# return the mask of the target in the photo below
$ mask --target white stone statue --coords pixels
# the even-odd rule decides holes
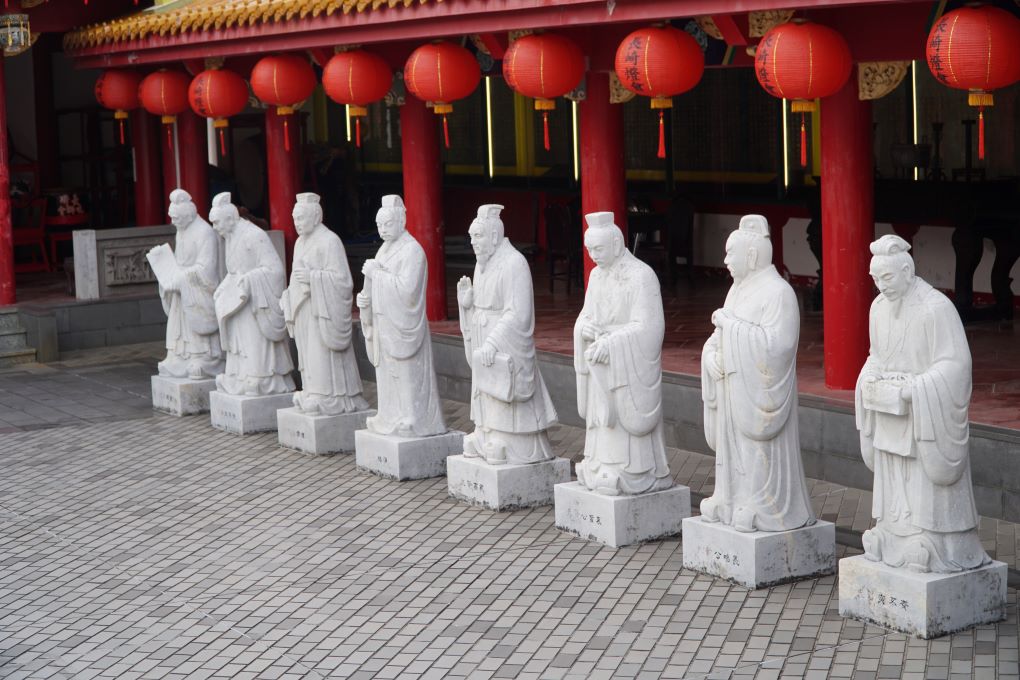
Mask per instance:
[[[167,287],[160,286],[159,291],[163,307],[168,317],[166,339],[167,357],[157,365],[160,376],[198,380],[213,378],[223,370],[223,357],[213,299],[213,294],[220,280],[219,259],[220,241],[211,226],[200,217],[190,195],[185,190],[177,189],[170,193],[169,217],[176,230],[176,245],[173,255],[176,266],[172,268]]]
[[[214,297],[222,344],[227,352],[225,372],[216,377],[218,391],[233,395],[256,396],[278,394],[294,391],[294,384],[290,374],[293,369],[285,323],[279,301],[286,284],[285,268],[267,234],[251,222],[240,218],[236,207],[230,202],[230,193],[221,193],[213,199],[210,215],[214,228],[225,240],[227,274],[216,290]]]
[[[961,320],[951,301],[916,275],[909,243],[896,235],[886,235],[872,243],[871,275],[880,293],[871,306],[869,322],[870,352],[856,385],[855,406],[863,459],[875,475],[872,514],[878,524],[862,536],[866,558],[895,567],[905,567],[918,572],[955,572],[978,567],[990,561],[980,542],[977,529],[979,520],[974,501],[970,469],[968,410],[972,384],[970,351]]]
[[[546,431],[558,418],[537,364],[534,340],[534,303],[532,277],[528,263],[504,235],[504,227],[499,215],[503,205],[482,205],[468,231],[477,261],[473,279],[462,276],[457,287],[460,321],[467,359],[472,371],[471,417],[476,429],[464,439],[464,456],[484,458],[490,464],[527,464],[554,458]]]
[[[742,217],[738,229],[727,239],[725,263],[734,280],[722,307],[713,313],[714,332],[704,346],[702,357],[702,388],[705,436],[716,455],[715,493],[701,503],[702,520],[725,523],[740,531],[786,531],[814,523],[800,455],[796,361],[800,324],[798,301],[791,286],[781,277],[772,264],[772,248],[767,220],[758,214]]]
[[[292,217],[299,236],[295,244],[290,282],[280,301],[289,333],[296,341],[303,390],[294,393],[294,405],[299,411],[311,415],[334,415],[364,410],[369,407],[362,395],[363,389],[352,342],[353,281],[344,247],[339,237],[322,224],[322,213],[319,196],[313,193],[297,194]]]
[[[383,197],[376,219],[379,233],[384,242],[374,258],[364,263],[365,286],[357,297],[368,356],[375,368],[378,396],[378,414],[367,419],[367,429],[377,434],[405,437],[424,437],[447,432],[442,412],[433,360],[430,331],[425,311],[427,263],[424,251],[412,235],[406,232],[406,210],[398,194]]]
[[[583,241],[596,266],[591,273],[583,307],[574,327],[574,361],[577,378],[577,397],[579,412],[586,422],[584,460],[575,467],[578,481],[589,490],[608,495],[637,494],[670,488],[672,483],[664,448],[661,384],[661,353],[664,331],[664,316],[659,282],[653,270],[626,250],[622,232],[613,222],[613,212],[599,212],[586,215],[588,226]]]

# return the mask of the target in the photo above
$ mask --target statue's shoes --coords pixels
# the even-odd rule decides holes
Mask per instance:
[[[482,456],[478,449],[476,442],[475,433],[472,433],[465,436],[463,440],[463,455],[467,458],[482,458]]]
[[[872,530],[866,530],[862,536],[862,545],[864,549],[864,554],[865,558],[871,561],[878,562],[882,562],[880,542]]]
[[[756,531],[754,520],[755,516],[754,512],[744,507],[739,507],[734,511],[733,518],[733,528],[739,532],[750,533]]]
[[[701,519],[706,522],[712,523],[716,523],[720,521],[719,512],[718,514],[719,507],[717,501],[710,497],[702,500],[700,504]]]

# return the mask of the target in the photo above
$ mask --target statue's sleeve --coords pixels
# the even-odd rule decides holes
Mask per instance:
[[[879,313],[878,298],[876,298],[871,307],[869,315],[869,354],[861,371],[855,386],[855,414],[856,426],[859,431],[862,457],[867,467],[872,470],[874,469],[874,444],[875,414],[863,406],[863,382],[867,377],[880,375],[881,367],[874,353],[877,323],[876,318]]]
[[[387,323],[385,331],[376,324],[380,343],[389,355],[398,359],[408,359],[416,354],[428,337],[429,329],[424,313],[427,266],[424,252],[416,243],[405,246],[387,265],[386,271],[379,270],[373,273],[373,306]]]
[[[589,344],[582,337],[582,328],[593,320],[592,307],[596,304],[595,299],[600,289],[600,283],[601,271],[597,268],[591,272],[587,289],[585,293],[583,307],[575,322],[573,337],[574,364],[576,381],[576,398],[579,416],[583,419],[587,419],[588,382],[590,369],[584,357],[584,352]]]
[[[179,274],[181,298],[189,328],[198,335],[208,335],[218,331],[218,325],[212,296],[218,284],[218,271],[217,238],[211,228],[207,227],[203,233],[195,262],[191,265],[181,268]]]
[[[704,431],[707,443],[712,450],[716,450],[716,420],[718,416],[717,391],[716,380],[710,373],[707,367],[710,361],[714,360],[714,356],[718,350],[720,332],[717,328],[706,342],[703,348],[701,366],[701,388],[703,403]]]
[[[353,282],[343,245],[339,240],[331,239],[327,248],[325,268],[310,271],[310,291],[313,314],[317,319],[320,335],[327,348],[334,351],[342,351],[350,346],[353,331],[352,320]]]
[[[534,321],[532,277],[524,257],[511,257],[501,275],[501,283],[504,288],[502,313],[487,336],[487,342],[491,341],[498,351],[508,354],[512,358],[514,366],[514,398],[519,401],[528,399],[534,394],[536,387],[536,361],[533,341]]]
[[[267,235],[259,231],[251,247],[255,248],[256,266],[244,275],[247,281],[250,294],[248,303],[254,313],[261,332],[269,341],[278,342],[286,339],[286,328],[282,310],[279,303],[284,288],[285,276],[283,265]]]

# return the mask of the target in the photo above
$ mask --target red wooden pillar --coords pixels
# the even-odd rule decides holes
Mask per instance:
[[[130,113],[131,139],[134,151],[135,175],[135,200],[136,226],[147,226],[165,224],[169,218],[163,213],[164,199],[161,193],[163,187],[161,174],[160,143],[159,124],[155,117],[149,114],[141,107]]]
[[[874,187],[871,102],[859,100],[855,72],[840,92],[821,101],[821,140],[822,200],[824,369],[826,386],[832,389],[853,389],[869,350],[868,314],[873,296],[873,288],[869,273],[870,256],[869,245],[874,237],[873,191]]]
[[[204,217],[208,214],[210,199],[208,193],[207,132],[205,119],[200,117],[190,109],[177,116],[179,143],[178,141],[181,169],[181,187],[191,195],[200,215]]]
[[[286,247],[286,259],[288,266],[292,259],[293,247],[297,237],[292,215],[297,193],[299,193],[300,143],[299,114],[283,116],[277,114],[276,107],[270,106],[266,112],[266,130],[267,164],[269,191],[269,216],[271,229],[284,231]],[[289,135],[289,142],[285,140],[285,135]]]
[[[0,305],[14,304],[16,300],[13,249],[12,222],[9,185],[10,179],[10,161],[8,149],[6,100],[6,86],[4,58],[0,51]]]
[[[445,320],[447,315],[446,285],[444,244],[445,228],[442,215],[442,177],[436,116],[426,107],[424,102],[408,94],[400,111],[404,201],[407,211],[407,229],[421,244],[426,254],[428,269],[428,279],[426,291],[426,316],[431,321]]]
[[[610,104],[609,72],[589,72],[587,80],[587,95],[580,105],[579,119],[580,131],[579,137],[582,210],[583,214],[605,211],[614,212],[616,225],[627,235],[626,193],[624,154],[624,134],[622,105]],[[594,265],[585,248],[583,250],[585,283]],[[582,215],[582,230],[588,229]]]

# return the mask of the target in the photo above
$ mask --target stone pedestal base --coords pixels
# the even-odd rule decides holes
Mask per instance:
[[[691,517],[683,520],[683,564],[686,568],[722,578],[751,589],[763,588],[783,583],[835,573],[835,526],[831,522],[819,521],[810,526],[782,532],[740,532],[725,524],[705,522],[699,517]]]
[[[206,379],[198,380],[152,375],[151,380],[152,403],[154,409],[176,416],[183,416],[205,413],[210,411],[209,394],[216,388],[215,379]]]
[[[261,432],[273,431],[277,430],[277,411],[292,406],[293,392],[272,395],[256,396],[231,395],[214,389],[209,395],[210,399],[211,423],[214,428],[235,434],[243,435]]]
[[[448,457],[447,464],[448,488],[450,497],[493,510],[500,511],[553,504],[554,498],[553,485],[570,482],[570,461],[564,457],[527,465],[491,465],[479,458],[467,458],[461,454]]]
[[[355,451],[355,431],[364,428],[367,417],[374,415],[375,410],[367,410],[335,415],[308,415],[293,407],[281,409],[277,412],[277,421],[280,446],[302,452],[316,454],[330,454]]]
[[[462,452],[464,432],[450,431],[444,434],[427,437],[410,438],[382,435],[363,429],[355,432],[356,463],[359,468],[381,477],[400,481],[445,476],[447,468],[447,457]]]
[[[555,485],[555,524],[557,528],[585,539],[618,547],[681,534],[682,520],[691,515],[690,490],[685,486],[676,486],[665,490],[632,496],[628,495],[608,496],[589,491],[578,482]]]
[[[839,560],[839,613],[843,616],[868,622],[927,639],[960,631],[978,625],[1000,621],[1006,618],[1007,564],[995,560],[985,567],[963,572],[947,574],[918,573],[871,561],[862,555]]]

